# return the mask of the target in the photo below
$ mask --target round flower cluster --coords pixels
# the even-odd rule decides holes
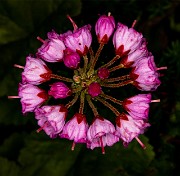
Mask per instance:
[[[39,37],[36,38],[42,42],[42,46],[37,50],[36,56],[31,55],[27,56],[25,66],[16,65],[14,66],[23,69],[22,76],[22,81],[19,85],[18,96],[9,96],[9,98],[20,98],[22,106],[22,113],[34,112],[38,123],[40,127],[37,132],[43,131],[52,138],[66,138],[73,141],[72,148],[73,151],[76,143],[86,143],[87,148],[93,149],[96,147],[101,147],[104,154],[105,152],[104,146],[111,146],[117,142],[122,141],[125,147],[135,138],[144,149],[146,147],[137,136],[144,133],[145,129],[151,125],[148,122],[148,115],[150,103],[157,102],[161,100],[152,100],[149,92],[145,94],[139,94],[123,100],[119,100],[111,96],[104,93],[103,89],[110,88],[118,88],[130,84],[138,89],[142,91],[152,91],[156,90],[160,83],[158,70],[166,69],[166,67],[157,68],[155,64],[153,55],[148,51],[146,41],[142,34],[138,32],[134,29],[135,21],[130,29],[120,22],[116,24],[112,15],[110,14],[100,16],[95,25],[95,31],[99,47],[95,53],[91,47],[92,42],[91,25],[86,25],[79,28],[69,15],[68,17],[73,26],[74,30],[61,34],[56,33],[54,30],[47,34],[48,38],[44,40]],[[115,53],[113,58],[99,68],[95,68],[103,47],[110,41],[112,36],[112,44],[114,45]],[[67,78],[53,72],[48,66],[49,61],[51,63],[62,62],[67,68],[67,72],[72,71],[74,74],[72,78]],[[115,119],[113,123],[100,115],[94,101],[102,103],[106,107],[110,109],[115,115]],[[67,104],[61,104],[57,105],[47,104],[49,99],[63,99],[67,98],[73,97]],[[94,118],[89,125],[87,121],[88,115],[84,113],[84,108],[86,102],[94,114]],[[73,117],[68,117],[68,112],[71,108],[79,99],[80,104],[78,110]],[[113,77],[111,73],[124,68],[130,69],[130,74]],[[114,103],[122,106],[125,112],[120,112],[110,103]],[[41,84],[49,84],[49,90],[43,90]]]

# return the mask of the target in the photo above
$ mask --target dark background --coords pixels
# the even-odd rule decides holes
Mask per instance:
[[[60,176],[87,175],[112,176],[116,175],[123,176],[162,176],[176,176],[180,175],[178,164],[179,160],[180,134],[180,46],[179,34],[180,30],[180,21],[178,17],[180,9],[180,0],[158,0],[154,1],[150,0],[98,0],[13,0],[1,0],[0,3],[0,96],[0,176],[17,176],[21,175],[32,176]],[[40,36],[45,39],[47,33],[53,29],[59,33],[65,32],[73,27],[66,17],[67,13],[75,20],[78,26],[88,24],[92,24],[92,31],[94,31],[94,25],[99,16],[110,12],[115,18],[116,22],[122,22],[130,27],[135,18],[138,20],[135,29],[141,32],[147,38],[149,51],[153,53],[157,67],[166,66],[169,68],[161,72],[161,78],[162,83],[158,89],[153,94],[153,99],[160,98],[162,102],[152,104],[150,110],[149,119],[151,126],[144,135],[140,136],[140,138],[148,148],[144,151],[135,140],[125,149],[120,142],[111,147],[106,147],[106,154],[102,156],[100,147],[92,151],[86,148],[86,146],[80,144],[76,146],[75,151],[70,151],[72,142],[61,139],[50,139],[43,132],[36,134],[37,125],[32,112],[23,117],[21,110],[21,105],[18,99],[10,100],[6,99],[8,95],[17,95],[18,84],[21,80],[21,70],[13,67],[13,63],[24,65],[26,56],[30,53],[35,54],[40,44],[35,37]],[[116,91],[119,99],[133,95],[141,92],[129,86],[127,90],[122,88]],[[110,54],[114,52],[112,45],[109,45],[105,49],[101,59],[108,60]],[[102,115],[111,115],[102,105]],[[93,42],[94,50],[97,50],[96,39],[94,35]]]

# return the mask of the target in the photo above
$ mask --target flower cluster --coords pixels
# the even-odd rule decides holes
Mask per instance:
[[[18,96],[9,96],[9,98],[20,98],[22,106],[22,113],[34,112],[39,128],[37,132],[43,131],[51,138],[65,138],[73,141],[72,149],[73,151],[76,143],[85,143],[90,150],[98,147],[102,147],[102,153],[105,153],[105,146],[111,146],[121,140],[125,147],[135,138],[144,149],[145,146],[138,137],[141,134],[151,125],[148,122],[148,116],[150,103],[155,102],[159,102],[160,100],[152,100],[152,95],[148,92],[130,97],[123,100],[119,100],[111,96],[104,93],[104,89],[117,88],[130,84],[138,89],[142,91],[155,91],[160,84],[159,75],[158,70],[166,69],[166,67],[157,68],[152,53],[148,51],[146,39],[142,35],[134,29],[135,21],[130,28],[120,22],[116,24],[113,16],[110,14],[100,16],[95,25],[95,31],[99,47],[96,52],[93,51],[92,42],[91,26],[89,24],[79,28],[69,15],[68,17],[74,27],[73,31],[68,31],[62,34],[58,34],[54,30],[47,34],[48,39],[44,40],[39,37],[36,38],[43,43],[38,49],[35,56],[31,55],[27,56],[25,66],[16,65],[14,66],[23,69],[22,76],[22,80],[19,85]],[[97,62],[105,44],[110,43],[111,36],[115,51],[113,58],[103,65],[96,69]],[[58,74],[55,74],[53,70],[49,69],[48,63],[54,64],[57,62],[62,62],[68,71],[72,71],[74,74],[72,78],[64,77]],[[111,110],[115,117],[113,122],[100,115],[94,101],[99,102]],[[79,99],[80,105],[78,111],[71,117],[68,116],[68,112]],[[112,77],[112,73],[120,69],[127,69],[131,71],[126,75],[119,75],[116,77]],[[48,104],[50,99],[58,100],[56,99],[66,99],[68,97],[70,102],[62,104]],[[85,103],[90,107],[94,115],[93,121],[84,111]],[[124,112],[121,112],[111,104],[113,103],[123,107]],[[49,90],[45,90],[44,86],[40,86],[48,83]]]

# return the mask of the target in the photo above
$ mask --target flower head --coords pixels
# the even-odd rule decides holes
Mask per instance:
[[[121,100],[122,93],[121,88],[127,85],[131,86],[134,85],[140,90],[145,91],[154,91],[160,84],[159,75],[158,70],[167,69],[167,67],[156,68],[153,55],[148,50],[146,40],[141,33],[137,32],[134,28],[136,20],[133,23],[131,28],[119,22],[114,33],[115,23],[114,16],[111,16],[109,12],[108,16],[104,15],[100,16],[95,25],[94,31],[97,35],[99,47],[94,51],[92,43],[91,25],[85,25],[79,28],[69,15],[66,15],[74,27],[73,31],[69,30],[61,34],[52,31],[47,34],[48,38],[45,41],[39,37],[37,37],[43,44],[37,51],[37,58],[30,56],[27,57],[25,66],[14,64],[15,67],[23,69],[22,76],[22,83],[19,84],[18,96],[8,96],[8,98],[20,98],[23,114],[27,112],[34,112],[36,121],[40,127],[36,132],[44,131],[51,138],[59,137],[68,139],[73,141],[72,151],[77,143],[85,143],[88,148],[93,149],[101,146],[103,155],[105,152],[104,146],[112,146],[121,139],[125,147],[135,138],[144,149],[146,147],[137,136],[145,132],[146,128],[150,126],[148,122],[148,115],[151,102],[159,102],[159,99],[151,100],[151,93],[139,94]],[[115,49],[115,53],[110,59],[111,47],[108,48],[108,41],[113,33],[113,44]],[[116,128],[110,120],[112,115],[107,111],[110,110],[116,117]],[[99,113],[103,111],[108,113],[108,119],[103,118]],[[128,114],[118,112],[120,106],[126,110]],[[109,56],[101,55],[105,46]],[[99,112],[99,102],[106,107]],[[88,108],[89,106],[95,118],[92,120],[92,115]],[[76,113],[71,112],[67,115],[67,108],[70,112],[76,109]],[[71,108],[76,103],[80,104],[75,108]],[[66,115],[69,120],[65,123]],[[117,91],[111,90],[118,87]],[[62,61],[65,63],[53,63]],[[72,113],[75,115],[69,119]],[[130,87],[128,87],[127,92],[128,93]],[[42,61],[40,58],[48,62]],[[58,105],[62,103],[65,105]],[[123,71],[119,70],[123,68]]]

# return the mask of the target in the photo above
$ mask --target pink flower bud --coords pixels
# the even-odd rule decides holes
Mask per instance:
[[[79,66],[80,61],[80,57],[78,53],[71,50],[72,49],[66,48],[66,50],[64,50],[64,56],[63,60],[66,67],[73,69],[77,69]]]
[[[61,99],[67,98],[67,97],[71,95],[71,90],[62,82],[56,82],[52,84],[50,89],[48,92],[48,94],[52,96],[56,99],[60,98]]]
[[[115,21],[113,17],[114,16],[110,16],[102,15],[98,20],[96,23],[95,27],[95,31],[98,38],[98,42],[101,43],[102,43],[106,44],[108,41],[114,30],[115,26]]]
[[[93,98],[99,95],[99,93],[100,95],[102,91],[101,88],[100,84],[97,82],[93,82],[89,85],[88,90],[89,96],[90,94],[92,98],[93,96]]]
[[[32,112],[43,103],[48,99],[48,97],[47,93],[43,90],[41,89],[36,86],[29,84],[24,84],[26,85],[20,84],[19,85],[18,94],[21,99],[22,109],[22,113],[31,112]]]
[[[27,57],[26,58],[26,64],[24,68],[24,71],[22,73],[22,83],[24,84],[28,83],[31,84],[38,85],[46,81],[50,80],[51,73],[52,73],[51,71],[41,59],[34,58],[30,56],[29,56]]]
[[[65,50],[65,46],[63,42],[60,38],[58,34],[53,31],[54,32],[48,33],[48,35],[49,39],[45,40],[42,46],[38,49],[37,56],[42,58],[43,59],[48,62],[57,62],[62,61],[64,55],[63,50]]]
[[[98,69],[98,77],[103,80],[108,78],[110,74],[110,73],[108,69],[104,67],[105,68],[102,68]]]
[[[129,54],[133,52],[135,50],[141,46],[144,41],[142,34],[138,32],[132,28],[127,29],[129,28],[127,26],[120,23],[118,23],[117,28],[113,36],[113,44],[115,48],[116,54],[120,56]]]
[[[86,143],[87,141],[87,136],[88,124],[87,124],[85,115],[77,113],[65,124],[65,125],[63,129],[63,131],[60,135],[61,138],[66,138],[70,140],[72,140],[76,143]]]
[[[44,130],[46,134],[53,138],[57,137],[57,136],[62,130],[64,126],[66,117],[67,115],[67,109],[62,105],[58,105],[54,106],[42,106],[41,108],[37,108],[35,111],[35,117],[38,121],[38,125],[41,127],[36,131],[39,132],[42,130]]]
[[[68,33],[66,36],[64,40],[64,42],[67,48],[69,48],[75,52],[76,52],[81,55],[86,55],[91,44],[92,40],[91,31],[90,33],[91,27],[90,25],[86,25],[82,27],[77,29],[78,30],[73,31],[73,33],[68,35]]]

